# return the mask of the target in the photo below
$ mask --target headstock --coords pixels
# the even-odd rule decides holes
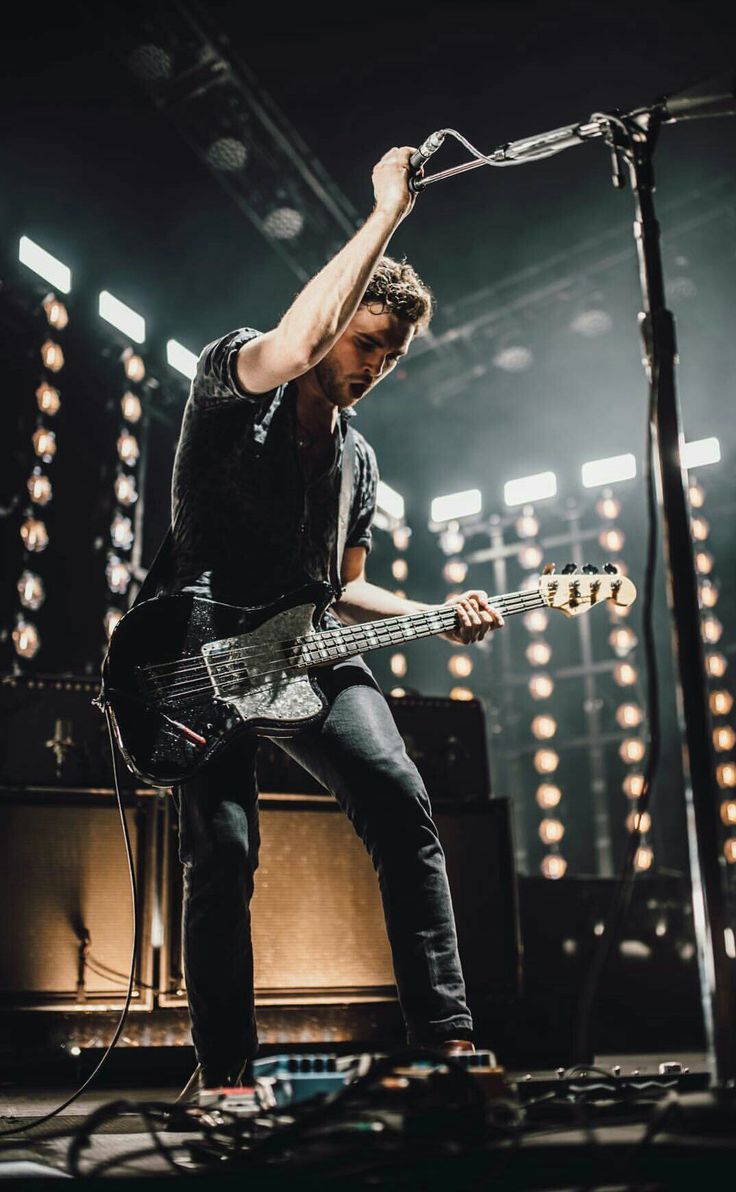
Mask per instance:
[[[546,566],[544,572],[539,579],[540,592],[549,607],[560,610],[567,616],[573,617],[588,611],[597,604],[610,601],[619,607],[629,607],[636,598],[636,588],[632,581],[618,572],[613,564],[605,564],[601,572],[591,563],[577,569],[574,564],[567,564],[559,575],[554,573],[554,563]]]

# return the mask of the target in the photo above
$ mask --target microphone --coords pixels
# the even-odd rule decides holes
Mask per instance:
[[[674,123],[682,120],[736,114],[736,72],[731,72],[702,81],[679,92],[662,98],[657,105],[665,123]]]
[[[417,193],[423,185],[417,175],[429,158],[441,147],[446,135],[446,130],[439,130],[430,134],[422,144],[411,156],[409,160],[410,175],[409,180],[409,189]]]

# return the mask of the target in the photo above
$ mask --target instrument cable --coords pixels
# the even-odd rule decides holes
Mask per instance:
[[[114,741],[109,708],[105,703],[104,711],[110,744],[116,800],[123,833],[131,896],[132,920],[132,933],[130,966],[126,999],[112,1038],[102,1056],[91,1073],[76,1091],[53,1110],[34,1120],[9,1130],[0,1131],[0,1139],[13,1137],[19,1134],[35,1128],[56,1117],[83,1094],[100,1072],[120,1038],[130,1008],[133,991],[137,947],[138,899],[130,837],[119,784]]]

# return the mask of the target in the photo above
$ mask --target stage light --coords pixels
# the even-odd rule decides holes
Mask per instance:
[[[736,733],[730,725],[722,725],[713,730],[712,736],[714,748],[719,752],[726,752],[732,750],[736,742]]]
[[[700,516],[692,518],[691,523],[692,536],[695,541],[701,542],[706,540],[710,531],[710,526],[705,518]]]
[[[609,494],[605,494],[596,502],[596,510],[602,518],[613,521],[618,517],[621,511],[621,504],[616,498]]]
[[[703,487],[695,480],[691,480],[689,487],[689,497],[691,506],[698,509],[703,507],[705,500],[705,493]]]
[[[736,825],[736,801],[731,799],[721,803],[720,810],[721,818],[723,823],[728,826]]]
[[[540,567],[543,559],[543,551],[537,545],[525,545],[519,551],[518,558],[520,566],[527,570],[535,570]]]
[[[461,686],[456,686],[451,689],[450,694],[450,699],[461,701],[470,701],[475,698],[472,691],[468,688]]]
[[[392,673],[397,677],[402,677],[406,675],[407,671],[407,661],[405,655],[401,653],[398,653],[391,656],[390,661],[390,668]]]
[[[401,698],[405,696],[406,692],[404,688],[398,686],[390,689],[390,695],[397,698]]]
[[[533,514],[530,506],[528,511],[525,510],[515,523],[516,532],[520,538],[531,538],[537,536],[539,532],[539,523],[537,519]]]
[[[471,658],[464,654],[457,654],[452,656],[448,662],[448,669],[453,676],[457,678],[466,678],[473,672],[473,662]]]
[[[565,831],[564,826],[560,820],[552,818],[545,818],[540,823],[538,833],[543,843],[550,844],[557,843],[563,838]]]
[[[132,521],[129,517],[116,513],[111,524],[110,534],[112,543],[117,549],[129,551],[133,544],[134,538],[134,533]]]
[[[514,373],[523,371],[530,367],[533,361],[533,353],[529,348],[521,345],[509,345],[499,350],[493,357],[493,364],[503,371]]]
[[[623,657],[633,649],[637,644],[637,639],[635,634],[629,626],[614,628],[609,635],[609,644],[618,657]]]
[[[542,609],[534,609],[524,614],[522,620],[525,627],[530,633],[541,633],[545,631],[547,627],[549,618],[547,612]]]
[[[68,325],[69,319],[68,313],[65,306],[52,293],[44,301],[42,305],[46,315],[48,323],[57,330],[63,330]]]
[[[304,223],[303,214],[294,208],[286,206],[272,210],[265,218],[262,227],[265,234],[277,240],[287,240],[294,239],[302,230]]]
[[[130,348],[126,348],[122,355],[123,366],[125,374],[128,380],[135,382],[141,382],[145,375],[145,365],[141,356],[137,354]]]
[[[623,619],[629,616],[632,606],[628,606],[609,604],[608,609],[610,617],[614,619]]]
[[[51,500],[53,495],[53,491],[51,483],[48,477],[44,474],[38,468],[34,468],[34,472],[29,478],[27,482],[27,489],[32,502],[40,506],[46,506]]]
[[[106,576],[109,588],[114,594],[125,594],[130,583],[131,575],[128,566],[121,560],[114,555],[109,558],[106,568]]]
[[[439,541],[440,547],[445,555],[455,555],[461,552],[465,544],[465,540],[464,536],[460,530],[457,522],[452,522],[439,534]]]
[[[175,340],[167,340],[166,349],[167,363],[188,379],[193,379],[196,373],[198,356]]]
[[[19,617],[12,633],[12,638],[16,652],[21,658],[32,659],[40,649],[40,636],[35,625]]]
[[[405,559],[400,558],[393,561],[391,567],[392,575],[394,579],[400,582],[406,581],[408,577],[408,565]]]
[[[123,613],[119,608],[111,607],[106,612],[104,619],[104,626],[107,637],[110,638],[114,629],[122,618]]]
[[[623,779],[622,788],[626,796],[631,799],[635,799],[641,797],[644,789],[644,775],[637,773],[630,773]]]
[[[40,411],[52,417],[58,412],[61,404],[59,391],[44,381],[35,392],[38,407]]]
[[[551,739],[555,734],[557,730],[557,723],[553,717],[548,715],[538,715],[532,720],[531,727],[532,732],[535,738],[544,740]]]
[[[732,762],[726,762],[717,766],[716,775],[719,786],[724,789],[731,789],[736,787],[736,763]]]
[[[525,652],[527,660],[532,666],[543,666],[547,664],[551,658],[552,652],[551,648],[548,643],[541,641],[532,641],[527,647]]]
[[[40,349],[41,357],[44,367],[50,371],[55,373],[61,370],[64,365],[64,356],[61,346],[50,340],[46,340]]]
[[[648,833],[651,827],[651,816],[649,812],[640,812],[635,810],[630,812],[626,819],[626,826],[629,832],[638,832],[642,834]]]
[[[450,584],[462,584],[466,578],[468,567],[466,563],[459,559],[449,559],[443,569],[443,576],[446,582]]]
[[[431,503],[431,521],[436,524],[452,521],[480,513],[482,505],[482,498],[480,490],[472,489],[449,494],[433,499]]]
[[[535,797],[538,805],[544,809],[550,809],[558,806],[561,800],[562,793],[559,787],[553,784],[547,783],[541,783],[537,789]]]
[[[621,455],[590,461],[583,464],[581,470],[582,483],[584,487],[589,488],[607,485],[634,478],[637,472],[636,461],[633,454],[627,453]]]
[[[716,463],[721,460],[720,442],[715,436],[683,444],[681,455],[682,466],[687,469]]]
[[[538,749],[534,755],[534,764],[537,772],[543,774],[552,773],[559,767],[559,756],[553,749]]]
[[[395,529],[392,534],[392,539],[393,545],[396,550],[403,551],[407,550],[410,544],[411,532],[410,528],[406,526],[400,526]]]
[[[378,509],[389,517],[395,520],[399,520],[403,519],[405,511],[405,503],[403,497],[389,486],[383,481],[379,479],[377,490],[377,505]]]
[[[637,871],[642,872],[650,869],[653,863],[653,851],[649,845],[641,845],[637,850],[635,856],[635,867]]]
[[[631,703],[624,703],[617,708],[616,713],[616,719],[619,725],[623,728],[633,728],[639,726],[643,720],[643,710],[637,704]]]
[[[26,236],[21,236],[19,243],[19,261],[61,292],[68,294],[71,289],[71,270],[64,264]]]
[[[733,697],[729,690],[717,690],[711,692],[709,696],[709,704],[711,712],[715,715],[724,716],[729,714],[733,706]]]
[[[570,330],[587,338],[595,338],[610,331],[612,324],[611,316],[604,310],[597,308],[591,308],[576,315],[570,323]]]
[[[710,677],[717,678],[721,678],[725,674],[727,667],[727,661],[724,655],[718,652],[711,652],[706,655],[705,663],[707,672]]]
[[[638,677],[638,673],[635,667],[629,663],[617,663],[613,670],[613,677],[615,682],[620,686],[631,686],[635,684]]]
[[[723,630],[723,626],[717,617],[711,615],[704,618],[701,624],[701,630],[704,641],[709,644],[715,644],[720,640]]]
[[[39,426],[32,436],[32,440],[35,452],[37,456],[47,463],[51,461],[56,453],[56,437],[54,432]]]
[[[41,521],[32,517],[28,517],[21,525],[20,530],[20,535],[26,550],[32,553],[40,553],[46,549],[49,541],[48,534],[45,524]]]
[[[129,432],[123,431],[118,438],[117,443],[117,450],[120,460],[125,463],[132,466],[138,460],[140,452],[137,439]]]
[[[548,674],[542,673],[538,673],[531,676],[528,685],[529,692],[533,699],[538,700],[550,698],[554,690],[554,683],[552,679]]]
[[[132,73],[142,82],[147,84],[163,82],[171,78],[173,67],[173,62],[168,52],[163,48],[155,44],[147,43],[137,47],[128,57],[127,64]]]
[[[644,758],[646,750],[645,742],[638,738],[626,738],[619,744],[619,753],[622,760],[628,764],[638,763]]]
[[[711,581],[707,579],[703,579],[700,583],[699,588],[699,595],[701,607],[706,608],[713,608],[717,603],[719,594],[716,585]]]
[[[619,528],[610,528],[600,532],[598,539],[600,546],[605,550],[612,553],[618,553],[623,549],[625,542],[625,535]]]
[[[206,155],[211,168],[225,172],[237,172],[245,166],[248,156],[248,152],[244,143],[235,137],[226,136],[217,139],[210,144]]]
[[[545,878],[555,880],[563,877],[567,868],[567,862],[563,857],[557,854],[549,854],[543,858],[541,865],[541,870]]]
[[[557,483],[555,474],[551,472],[544,472],[523,477],[509,481],[504,484],[504,498],[506,505],[511,506],[531,503],[544,499],[555,496],[557,492]]]
[[[122,414],[125,420],[131,423],[138,422],[142,414],[142,407],[140,399],[134,392],[127,391],[121,399],[121,408]]]
[[[25,608],[35,611],[41,607],[45,598],[45,592],[43,582],[38,575],[26,569],[21,574],[17,583],[17,590],[20,602]]]
[[[138,498],[135,476],[125,473],[121,473],[116,476],[114,484],[114,488],[116,499],[121,505],[128,506],[134,504]]]
[[[704,550],[700,550],[695,553],[695,559],[696,569],[700,575],[707,575],[712,571],[713,565],[713,557],[710,552]]]
[[[104,290],[99,294],[98,303],[99,316],[137,343],[143,343],[145,339],[145,322],[144,318],[109,292]]]
[[[728,864],[736,863],[736,837],[732,837],[725,841],[723,849],[724,856]]]

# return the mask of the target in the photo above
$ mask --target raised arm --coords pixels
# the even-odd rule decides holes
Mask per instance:
[[[352,238],[322,270],[301,291],[275,328],[243,345],[239,350],[236,364],[238,379],[244,390],[253,394],[264,393],[306,372],[323,358],[343,332],[355,313],[373,272],[398,224],[411,211],[416,197],[408,188],[408,161],[414,150],[410,147],[390,149],[374,167],[372,177],[375,199],[374,211]]]

